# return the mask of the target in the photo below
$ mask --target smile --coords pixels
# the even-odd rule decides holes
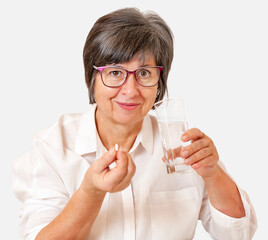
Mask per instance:
[[[122,109],[127,110],[129,111],[134,110],[141,104],[137,103],[128,103],[116,102]]]

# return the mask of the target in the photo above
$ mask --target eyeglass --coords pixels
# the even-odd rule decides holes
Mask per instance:
[[[133,71],[129,71],[123,68],[119,67],[110,66],[98,67],[94,66],[92,67],[100,72],[100,73],[103,84],[108,87],[118,87],[122,86],[125,82],[129,74],[134,74],[135,78],[135,79],[140,86],[147,87],[151,87],[156,86],[160,78],[160,74],[163,67],[161,66],[148,66],[139,68]]]

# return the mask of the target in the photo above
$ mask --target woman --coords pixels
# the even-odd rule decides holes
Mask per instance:
[[[198,129],[190,129],[182,136],[182,140],[193,142],[181,153],[185,159],[185,163],[192,166],[195,171],[191,174],[175,175],[168,175],[161,159],[163,155],[156,120],[148,114],[155,102],[162,99],[167,90],[167,79],[173,57],[173,40],[171,31],[164,21],[156,14],[152,13],[143,14],[136,9],[122,9],[101,17],[95,24],[88,35],[84,49],[84,60],[86,81],[89,92],[90,108],[87,113],[63,115],[56,124],[36,136],[29,152],[14,163],[15,178],[14,183],[14,193],[24,203],[21,218],[21,233],[24,239],[183,239],[192,239],[199,218],[213,239],[251,239],[256,229],[256,220],[253,208],[245,192],[238,187],[222,168],[216,148],[211,139]],[[114,145],[120,146],[117,152]]]

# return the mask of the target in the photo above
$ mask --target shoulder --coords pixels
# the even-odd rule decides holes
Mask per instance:
[[[55,122],[54,124],[38,132],[35,136],[36,137],[44,139],[47,139],[57,132],[61,132],[66,131],[66,130],[75,128],[79,123],[85,113],[67,113],[59,116],[59,117]]]
[[[47,128],[42,130],[35,135],[33,139],[40,139],[52,146],[58,148],[58,147],[71,149],[74,147],[77,135],[80,127],[82,123],[88,122],[88,118],[89,120],[93,113],[94,115],[93,107],[90,107],[89,111],[84,112],[80,113],[70,113],[62,114],[53,125]]]

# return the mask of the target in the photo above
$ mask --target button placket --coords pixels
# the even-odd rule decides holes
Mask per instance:
[[[122,197],[124,213],[124,239],[133,240],[135,240],[135,222],[134,203],[133,198],[132,185],[130,184],[127,188],[122,191]]]

